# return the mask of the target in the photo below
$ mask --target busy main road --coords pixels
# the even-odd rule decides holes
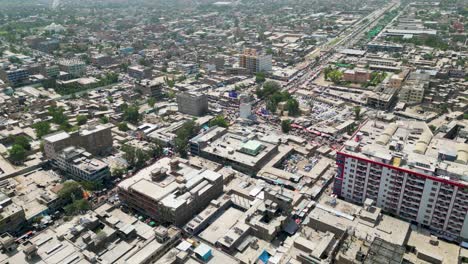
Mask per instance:
[[[283,88],[291,93],[293,93],[298,89],[307,87],[309,83],[317,78],[322,70],[328,64],[330,59],[336,50],[351,47],[361,39],[366,34],[362,34],[370,30],[385,13],[399,6],[399,1],[393,1],[380,9],[373,12],[359,21],[353,26],[343,32],[335,38],[327,43],[320,46],[308,55],[307,54],[304,66],[299,71],[295,78],[294,78]]]

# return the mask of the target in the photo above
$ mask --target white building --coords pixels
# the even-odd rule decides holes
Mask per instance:
[[[449,239],[468,239],[468,144],[440,137],[435,137],[425,122],[413,121],[401,121],[397,123],[387,124],[368,121],[337,153],[337,161],[338,169],[334,185],[334,193],[346,200],[361,204],[368,198],[375,200],[377,205],[385,211],[414,223],[430,229],[437,235]]]

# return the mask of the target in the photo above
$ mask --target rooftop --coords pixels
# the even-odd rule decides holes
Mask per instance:
[[[350,140],[345,143],[344,147],[340,150],[342,153],[384,164],[384,165],[413,171],[435,179],[448,180],[461,184],[463,186],[467,186],[468,176],[468,144],[433,135],[432,131],[425,122],[415,121],[400,121],[389,124],[378,121],[367,121]]]
[[[190,166],[183,160],[167,158],[164,158],[141,170],[134,176],[123,181],[119,184],[119,188],[126,190],[132,190],[141,194],[155,201],[159,201],[166,206],[176,208],[183,204],[188,203],[196,192],[200,192],[212,185],[211,183],[223,175],[210,170],[200,170]],[[179,163],[174,168],[174,162]]]

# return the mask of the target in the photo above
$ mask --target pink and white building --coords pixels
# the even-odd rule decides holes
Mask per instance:
[[[459,241],[468,240],[468,145],[461,140],[456,140],[433,134],[426,123],[417,121],[400,121],[391,124],[367,121],[337,153],[338,172],[335,178],[334,193],[346,200],[362,205],[367,197],[376,201],[376,205],[388,213],[402,218],[429,229],[438,236]]]

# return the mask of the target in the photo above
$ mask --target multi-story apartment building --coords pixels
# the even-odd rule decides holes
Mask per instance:
[[[361,204],[368,198],[375,200],[378,207],[389,213],[431,230],[437,235],[449,239],[468,239],[468,144],[438,136],[434,136],[426,123],[415,121],[401,121],[397,123],[387,124],[368,120],[337,153],[337,161],[338,169],[334,185],[334,193],[346,200]]]
[[[179,112],[195,116],[201,116],[207,113],[208,111],[208,99],[207,95],[199,93],[179,93],[177,96],[177,100],[178,110]]]
[[[371,72],[365,69],[350,69],[345,71],[343,77],[345,81],[348,81],[358,83],[364,83],[370,80],[371,76]]]
[[[163,96],[164,79],[162,78],[155,78],[157,79],[150,80],[146,79],[137,81],[135,84],[135,89],[141,92],[143,95],[151,97],[159,98]]]
[[[59,49],[60,43],[58,40],[52,39],[53,40],[48,40],[40,42],[37,46],[36,49],[45,53],[50,53],[58,49]]]
[[[20,228],[26,221],[24,209],[20,206],[14,203],[11,198],[4,193],[0,192],[0,208],[1,206],[0,215],[0,233],[9,232],[17,232]]]
[[[205,169],[198,169],[188,164],[187,160],[164,158],[145,168],[132,177],[121,182],[118,187],[119,196],[123,204],[148,216],[163,224],[173,224],[180,227],[186,223],[195,215],[201,211],[214,199],[221,195],[223,191],[223,176],[216,172]]]
[[[30,75],[28,70],[23,68],[11,68],[9,69],[1,69],[0,72],[0,78],[4,81],[9,83],[13,86],[16,86],[24,82],[28,79]]]
[[[271,71],[272,69],[272,56],[270,55],[256,53],[258,52],[254,49],[245,49],[243,53],[240,55],[239,60],[239,66],[248,70],[249,73],[266,72]]]
[[[69,176],[74,179],[80,181],[93,181],[100,180],[106,178],[110,176],[110,171],[108,165],[100,160],[91,157],[93,156],[82,148],[78,148],[71,146],[64,149],[58,154],[54,160],[54,165],[64,172]]]
[[[425,90],[424,83],[416,81],[406,82],[400,90],[399,95],[399,100],[403,102],[410,103],[420,103],[422,102],[424,98],[424,94]]]
[[[97,54],[93,56],[92,55],[91,60],[92,64],[98,66],[104,66],[111,65],[113,62],[113,60],[111,56],[102,54]]]
[[[86,74],[86,64],[83,62],[79,60],[75,59],[64,59],[66,60],[62,60],[58,63],[60,70],[67,72],[73,76],[74,77],[80,77]]]
[[[44,68],[44,72],[46,76],[46,77],[51,78],[57,78],[60,74],[60,68],[56,65],[50,65],[52,66],[47,66]]]
[[[82,147],[94,155],[102,155],[109,152],[112,148],[113,145],[111,129],[109,126],[101,125],[96,126],[90,126],[82,130],[69,133],[62,131],[48,135],[44,137],[44,151],[47,158],[54,159],[60,151],[70,146]]]
[[[152,78],[152,72],[151,68],[147,67],[137,66],[130,66],[132,67],[128,67],[127,72],[130,77],[141,80],[142,79],[148,79]]]

